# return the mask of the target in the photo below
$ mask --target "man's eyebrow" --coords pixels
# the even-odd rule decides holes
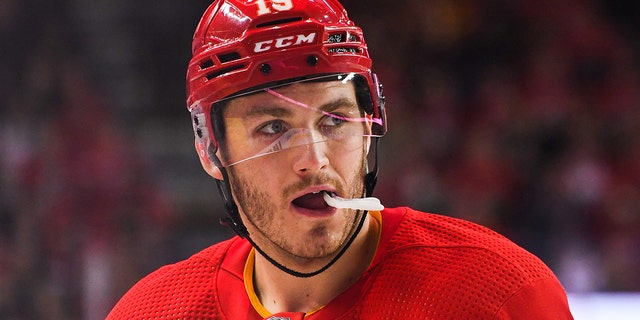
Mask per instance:
[[[262,105],[258,105],[251,108],[251,110],[246,113],[242,118],[248,119],[263,116],[283,117],[292,114],[291,110],[283,107],[275,106]]]
[[[358,106],[356,102],[351,99],[343,97],[329,102],[324,104],[318,108],[318,110],[327,112],[331,112],[342,107],[345,107],[349,109],[352,108],[357,109]]]

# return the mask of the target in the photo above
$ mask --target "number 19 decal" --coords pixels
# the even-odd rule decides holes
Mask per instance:
[[[257,0],[256,3],[258,7],[258,11],[257,14],[260,15],[271,13],[272,9],[276,11],[286,11],[292,9],[293,5],[292,0],[271,0],[271,7],[268,6],[267,3],[268,0]]]

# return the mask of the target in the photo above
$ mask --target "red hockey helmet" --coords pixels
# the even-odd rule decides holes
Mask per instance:
[[[372,64],[362,32],[348,17],[345,8],[336,0],[216,0],[207,8],[195,31],[192,47],[193,56],[189,64],[187,74],[187,106],[192,115],[200,155],[211,157],[218,147],[211,120],[211,106],[218,101],[255,88],[325,75],[357,73],[368,88],[369,105],[363,107],[366,112],[383,121],[378,131],[383,135],[386,130],[386,126],[381,88],[370,69]]]

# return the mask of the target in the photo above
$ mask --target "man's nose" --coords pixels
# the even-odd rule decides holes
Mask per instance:
[[[328,150],[326,141],[317,141],[317,140],[304,146],[300,146],[300,151],[296,152],[296,157],[294,160],[293,168],[296,173],[300,175],[305,175],[315,173],[324,169],[329,166],[329,159],[327,155]]]

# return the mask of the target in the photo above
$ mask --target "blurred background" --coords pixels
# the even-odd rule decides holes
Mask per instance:
[[[499,231],[545,260],[571,294],[640,292],[640,35],[640,3],[625,1],[478,0],[342,0],[351,17],[364,29],[376,71],[385,85],[390,131],[381,144],[381,173],[376,194],[386,206],[408,205],[417,209],[469,219]],[[224,210],[213,181],[203,172],[193,148],[193,137],[185,100],[185,73],[193,31],[209,1],[145,0],[0,0],[0,319],[103,319],[114,303],[134,282],[159,266],[185,258],[211,244],[233,235],[217,223]]]

